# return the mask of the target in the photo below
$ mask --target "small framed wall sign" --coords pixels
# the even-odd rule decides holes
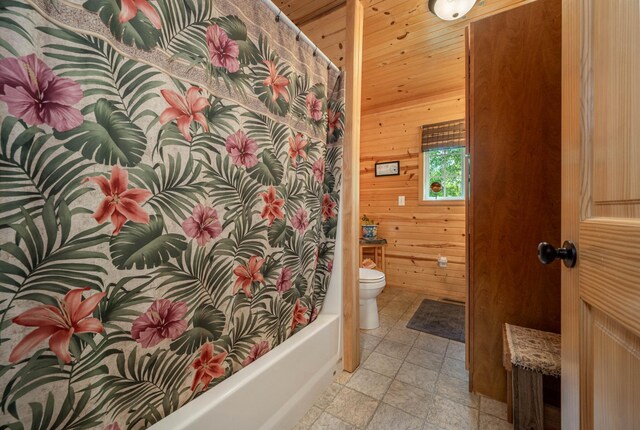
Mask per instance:
[[[377,163],[375,165],[375,177],[382,176],[395,176],[400,175],[400,161],[393,161],[389,162]]]

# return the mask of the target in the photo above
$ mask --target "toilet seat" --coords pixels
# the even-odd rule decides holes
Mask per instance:
[[[381,280],[385,278],[385,274],[382,272],[373,269],[359,268],[359,279],[361,283],[376,282]]]
[[[373,269],[360,268],[359,276],[359,280],[360,288],[368,290],[371,289],[377,289],[385,286],[386,281],[384,273]]]

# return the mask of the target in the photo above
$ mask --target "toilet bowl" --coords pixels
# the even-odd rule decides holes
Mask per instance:
[[[360,316],[360,329],[374,329],[379,327],[379,319],[376,299],[383,290],[386,284],[385,273],[371,269],[359,268]]]

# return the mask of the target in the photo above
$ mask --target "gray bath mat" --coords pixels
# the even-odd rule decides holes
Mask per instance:
[[[425,298],[407,325],[408,328],[432,334],[438,336],[461,342],[465,342],[465,306],[426,299]]]

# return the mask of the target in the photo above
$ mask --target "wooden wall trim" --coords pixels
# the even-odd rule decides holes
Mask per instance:
[[[346,114],[343,177],[343,197],[342,201],[343,221],[343,364],[345,370],[353,373],[360,364],[359,319],[359,176],[362,62],[364,10],[360,0],[347,0],[346,43],[346,72],[345,91]]]

